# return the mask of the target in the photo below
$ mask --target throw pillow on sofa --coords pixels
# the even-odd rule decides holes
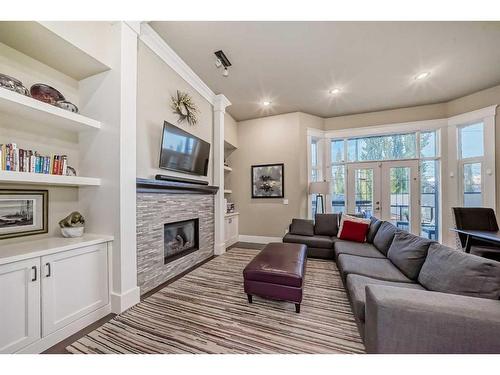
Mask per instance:
[[[314,233],[317,235],[334,236],[338,235],[338,231],[339,219],[338,214],[316,214],[315,217]]]
[[[399,268],[399,270],[409,278],[413,280],[417,280],[419,274],[423,264],[425,261],[429,247],[433,241],[412,234],[405,231],[398,230],[395,235],[387,254],[388,259]]]
[[[290,227],[290,233],[293,234],[307,236],[314,236],[314,225],[312,220],[301,219],[297,219],[293,218]]]
[[[427,257],[423,265],[418,278],[419,283],[427,289],[432,291],[449,293],[482,298],[496,299],[500,299],[500,262],[480,257],[447,247],[437,243],[432,243],[429,248]]]
[[[370,223],[370,219],[364,219],[348,215],[342,215],[339,231],[337,236],[341,239],[353,241],[358,242],[366,242],[366,235],[368,231]]]

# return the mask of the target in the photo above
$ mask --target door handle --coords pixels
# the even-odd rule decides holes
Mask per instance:
[[[52,272],[51,271],[51,265],[50,263],[46,263],[47,271],[46,278],[47,276],[47,278],[51,276]]]
[[[31,281],[33,282],[37,281],[37,268],[36,266],[32,266],[32,271],[33,269],[34,273],[33,277]]]

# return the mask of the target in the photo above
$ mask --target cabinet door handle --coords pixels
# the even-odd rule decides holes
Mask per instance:
[[[33,282],[37,280],[37,268],[36,266],[32,266],[32,271],[33,269],[34,273],[33,277],[31,281]]]
[[[50,263],[46,263],[47,271],[46,277],[50,277],[52,273],[51,270],[51,265]]]

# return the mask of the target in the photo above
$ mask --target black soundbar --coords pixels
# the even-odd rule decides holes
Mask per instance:
[[[208,181],[204,181],[191,179],[186,178],[176,177],[165,175],[157,174],[155,177],[156,180],[185,183],[201,185],[208,185],[209,183]]]

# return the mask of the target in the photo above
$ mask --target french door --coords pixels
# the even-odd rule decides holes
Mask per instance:
[[[347,193],[347,213],[363,213],[367,217],[375,216],[383,220],[389,221],[399,228],[419,235],[420,228],[419,189],[419,172],[417,160],[406,160],[402,161],[394,161],[367,163],[356,163],[348,165]]]

